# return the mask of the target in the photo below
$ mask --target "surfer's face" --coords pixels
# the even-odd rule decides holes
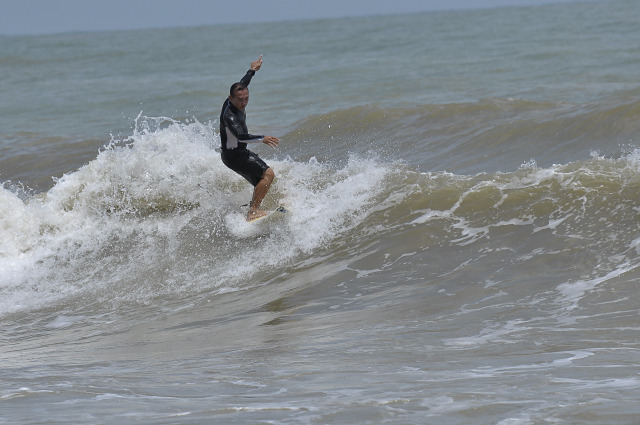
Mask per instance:
[[[229,96],[230,101],[233,106],[242,111],[244,111],[248,103],[249,99],[249,90],[237,90],[233,96]]]

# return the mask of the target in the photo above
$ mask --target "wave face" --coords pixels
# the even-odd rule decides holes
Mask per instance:
[[[520,99],[486,99],[472,103],[426,105],[410,108],[355,107],[310,117],[287,135],[299,141],[293,152],[299,155],[317,153],[316,146],[328,146],[320,154],[323,159],[335,161],[348,157],[350,152],[366,153],[371,151],[393,158],[398,158],[423,171],[446,170],[463,174],[512,170],[525,160],[535,158],[538,164],[548,166],[588,157],[593,150],[607,156],[621,156],[634,148],[638,132],[637,116],[640,112],[640,103],[630,94],[604,102],[585,105],[534,102]]]
[[[193,297],[202,292],[237,290],[262,281],[265,274],[279,273],[284,264],[295,268],[324,253],[371,249],[379,256],[391,245],[394,252],[375,268],[393,273],[399,258],[414,258],[415,275],[440,267],[428,257],[436,251],[438,256],[458,255],[473,246],[459,263],[482,262],[485,276],[495,278],[503,268],[509,279],[530,278],[529,271],[541,268],[563,282],[579,276],[600,275],[636,267],[636,235],[628,230],[638,219],[638,150],[611,159],[594,153],[591,158],[542,168],[532,159],[511,172],[496,171],[461,175],[445,171],[420,172],[405,161],[384,159],[368,150],[376,140],[356,145],[361,153],[346,152],[355,145],[334,144],[330,158],[298,160],[289,158],[271,161],[279,177],[264,206],[286,205],[293,213],[265,225],[244,223],[242,206],[251,196],[249,185],[222,165],[211,142],[219,139],[212,124],[182,123],[167,119],[139,118],[133,135],[122,141],[112,141],[93,161],[59,179],[50,191],[28,197],[25,202],[7,187],[2,190],[3,235],[0,253],[3,259],[1,313],[7,314],[73,302],[86,296],[99,304],[168,302],[178,296]],[[357,109],[340,112],[331,125],[343,141],[355,133],[346,123],[355,122],[376,133],[375,125],[389,129],[392,121],[431,119],[444,112],[461,119],[459,110],[479,109],[481,116],[496,109],[492,106],[455,105],[440,111],[420,111],[419,116]],[[288,138],[326,137],[319,129],[333,116],[322,116],[306,120]],[[509,144],[526,144],[531,120],[523,118],[508,126]],[[599,121],[590,112],[574,118],[565,138],[585,132],[580,123]],[[567,127],[565,117],[550,124],[543,122],[540,134]],[[496,161],[490,147],[477,142],[485,153],[481,162]],[[468,151],[480,148],[461,139],[457,147]],[[466,129],[459,125],[453,139],[476,125],[467,123]],[[620,115],[637,104],[604,113]],[[502,124],[486,131],[495,134]],[[356,121],[354,114],[367,116]],[[455,158],[448,165],[455,169]]]

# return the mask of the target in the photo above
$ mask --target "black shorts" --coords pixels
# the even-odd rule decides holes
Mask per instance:
[[[223,150],[221,152],[221,157],[223,162],[226,166],[242,176],[255,187],[262,178],[264,174],[269,167],[258,155],[246,149],[234,150]]]

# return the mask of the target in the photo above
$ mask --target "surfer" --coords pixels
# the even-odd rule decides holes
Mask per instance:
[[[259,59],[251,63],[250,68],[242,79],[231,86],[229,96],[224,102],[220,117],[221,159],[226,166],[242,176],[255,187],[247,216],[247,221],[251,221],[268,214],[260,208],[261,203],[269,189],[275,177],[273,170],[256,154],[247,149],[247,143],[264,143],[273,148],[278,147],[279,139],[273,136],[253,135],[248,132],[245,109],[249,100],[249,93],[248,86],[252,78],[262,65],[262,54]]]

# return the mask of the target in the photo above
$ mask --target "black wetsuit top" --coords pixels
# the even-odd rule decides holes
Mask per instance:
[[[264,136],[260,135],[253,135],[249,133],[246,123],[246,116],[245,112],[238,109],[232,105],[227,97],[223,105],[220,117],[220,127],[219,131],[221,140],[221,146],[222,150],[232,150],[230,149],[245,150],[247,147],[247,143],[254,142],[261,142]],[[250,69],[241,80],[242,83],[248,86],[252,78],[256,72]]]

